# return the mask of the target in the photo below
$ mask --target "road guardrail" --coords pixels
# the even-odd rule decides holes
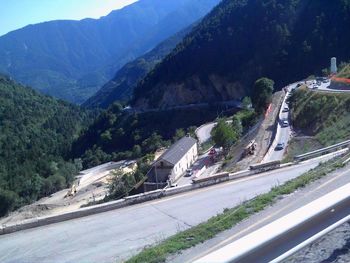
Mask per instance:
[[[307,153],[295,156],[294,159],[295,162],[299,162],[305,160],[321,155],[322,155],[336,151],[350,146],[350,140],[348,140],[337,144],[335,144],[330,146],[317,150]]]
[[[203,257],[194,263],[215,262],[235,262],[244,263],[267,262],[279,262],[287,258],[299,250],[348,221],[350,218],[350,184],[348,184],[298,209],[251,233],[218,250]]]

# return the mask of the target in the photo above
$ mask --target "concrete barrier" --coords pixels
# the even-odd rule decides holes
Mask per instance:
[[[276,220],[213,252],[195,261],[196,263],[209,262],[238,262],[242,263],[261,262],[281,262],[293,254],[346,222],[350,219],[350,199],[349,195],[350,189],[350,184],[347,184],[311,202]]]
[[[222,173],[214,174],[214,175],[207,177],[199,178],[195,178],[192,180],[194,184],[196,184],[208,181],[221,179],[230,177],[228,172],[224,172]]]

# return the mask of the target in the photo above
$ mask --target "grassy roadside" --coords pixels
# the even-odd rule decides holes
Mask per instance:
[[[346,156],[343,159],[339,157],[324,163],[304,174],[279,186],[275,187],[268,193],[260,195],[255,198],[245,202],[240,205],[230,209],[225,209],[223,213],[217,215],[211,218],[207,221],[189,229],[178,233],[172,236],[152,247],[146,248],[140,253],[136,255],[127,261],[128,263],[145,262],[165,262],[167,257],[180,252],[212,238],[219,233],[232,227],[241,221],[275,203],[281,196],[289,194],[296,190],[304,187],[308,184],[319,179],[333,171],[343,166],[342,161],[350,156]]]
[[[288,144],[287,150],[283,160],[282,159],[282,163],[292,162],[293,161],[295,156],[309,152],[323,148],[325,146],[321,144],[318,140],[313,137],[293,137]]]

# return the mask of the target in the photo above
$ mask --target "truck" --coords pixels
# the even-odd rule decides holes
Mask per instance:
[[[253,141],[250,141],[248,145],[244,148],[243,155],[243,157],[250,155],[253,155],[256,149],[257,145],[256,141],[255,140],[251,140]]]

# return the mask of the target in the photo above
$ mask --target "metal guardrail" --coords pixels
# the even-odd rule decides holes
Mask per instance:
[[[243,263],[266,262],[279,262],[287,258],[296,252],[344,223],[350,219],[350,184],[348,184],[308,204],[273,222],[245,236],[222,248],[199,259],[194,263],[221,262],[238,262]]]
[[[348,147],[350,144],[350,140],[348,140],[343,142],[330,146],[317,150],[307,153],[295,156],[294,159],[294,161],[298,162],[304,160],[309,159],[307,158],[313,157],[319,155],[323,155],[334,151],[337,150]]]

